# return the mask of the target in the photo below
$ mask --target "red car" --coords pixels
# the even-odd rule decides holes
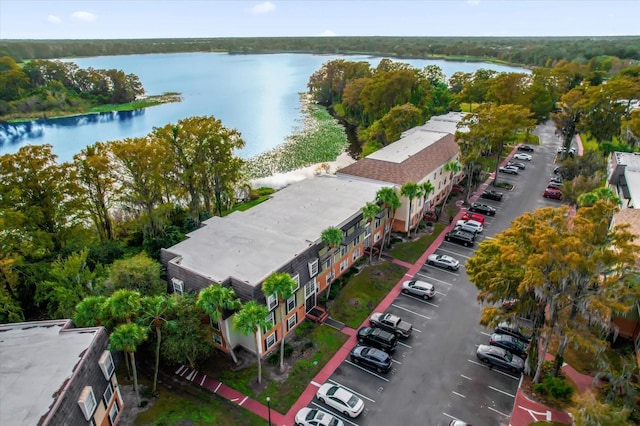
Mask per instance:
[[[479,222],[484,226],[485,218],[484,216],[480,214],[467,212],[462,216],[462,220],[473,220]]]
[[[552,188],[546,188],[543,194],[543,197],[548,198],[559,199],[557,200],[561,199],[563,195],[562,192],[556,189]]]

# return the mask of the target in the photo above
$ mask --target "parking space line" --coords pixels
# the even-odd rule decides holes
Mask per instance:
[[[413,311],[403,307],[395,304],[396,303],[392,303],[391,306],[395,307],[402,310],[406,311],[415,315],[421,317],[425,319],[430,320],[431,318]]]
[[[348,423],[355,426],[358,426],[358,424],[334,413],[332,408],[331,414],[335,417],[341,419],[343,422]],[[327,409],[327,407],[319,404],[312,400],[311,404],[317,407],[323,411]]]
[[[462,398],[465,398],[466,400],[466,396],[463,395],[454,391],[452,391],[452,393]]]
[[[399,341],[396,343],[402,346],[406,347],[410,349],[413,347],[409,345]]]
[[[424,331],[415,328],[414,326],[412,329],[412,330],[418,332],[418,333],[422,333]]]
[[[496,388],[491,386],[487,386],[491,389],[495,391],[499,392],[503,394],[512,397],[510,398],[515,398],[515,395],[511,394],[507,392]]]
[[[400,294],[403,295],[403,296],[411,298],[425,304],[435,307],[440,307],[437,305],[422,299],[410,294],[402,293]]]
[[[500,411],[493,408],[489,406],[487,406],[488,409],[497,413],[505,417],[511,417],[507,414],[503,413]]]
[[[460,374],[460,376],[466,379],[471,381],[472,380],[471,378],[464,375]]]
[[[402,363],[392,358],[391,361],[397,364],[401,365]]]
[[[491,337],[491,334],[489,333],[484,332],[480,332],[480,334],[490,337]]]
[[[387,382],[390,380],[373,372],[365,368],[346,359],[343,361],[362,370],[374,376]]]
[[[321,384],[318,383],[314,381],[311,381],[310,383],[315,386],[319,388],[320,386],[321,388]]]
[[[445,412],[442,412],[443,415],[453,420],[461,421],[463,421]]]
[[[427,270],[432,270],[430,269],[441,271],[448,274],[456,276],[456,277],[459,276],[459,273],[454,272],[450,270],[445,269],[434,266],[428,265],[426,264],[421,267],[424,268]]]
[[[373,403],[376,401],[347,387],[331,379],[328,379],[328,381],[345,389]]]
[[[494,371],[505,376],[518,381],[521,379],[519,378],[503,372],[497,369],[491,369]],[[489,367],[482,363],[478,362],[468,359],[468,362],[472,363],[479,366],[486,368],[490,368]]]
[[[437,279],[427,276],[423,274],[417,273],[416,275],[424,278],[429,280],[436,281],[436,282],[450,286],[453,286],[453,284]]]
[[[455,255],[467,258],[467,259],[471,257],[469,256],[465,256],[454,251],[450,251],[450,250],[443,249],[439,247],[438,250],[438,251],[442,251],[446,253],[450,253]],[[463,266],[462,264],[461,266]]]
[[[448,294],[436,291],[436,294],[443,296],[445,296]]]

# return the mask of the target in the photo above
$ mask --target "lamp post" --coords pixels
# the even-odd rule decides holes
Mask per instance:
[[[266,397],[266,399],[268,410],[268,425],[271,426],[271,420],[270,403],[270,397]]]

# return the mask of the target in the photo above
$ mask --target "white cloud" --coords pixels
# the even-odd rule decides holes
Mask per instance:
[[[328,29],[326,30],[320,34],[320,36],[327,37],[332,37],[336,35],[332,30]]]
[[[72,20],[82,22],[92,22],[97,19],[97,15],[94,14],[89,12],[83,11],[78,11],[73,13],[70,17]]]
[[[467,0],[467,3],[470,5],[475,6],[479,4],[480,2],[480,0]]]
[[[276,9],[276,7],[273,3],[269,1],[265,1],[254,6],[250,9],[251,13],[256,14],[260,14],[267,13],[271,12]]]
[[[47,21],[54,24],[58,24],[62,22],[61,18],[57,16],[53,15],[48,15],[47,17]]]

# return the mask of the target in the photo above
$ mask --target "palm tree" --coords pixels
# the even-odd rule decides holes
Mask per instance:
[[[443,205],[443,207],[446,206],[447,201],[452,190],[453,184],[453,180],[456,174],[462,170],[462,166],[456,161],[451,161],[446,163],[443,167],[445,171],[450,173],[450,182],[449,189],[445,198]]]
[[[134,389],[136,393],[137,403],[138,407],[140,405],[139,390],[138,386],[136,365],[135,358],[135,353],[138,347],[147,337],[147,331],[141,326],[134,323],[120,324],[111,334],[110,337],[109,349],[114,350],[120,350],[124,352],[126,357],[130,359],[133,370],[134,382]]]
[[[410,236],[411,228],[411,218],[413,199],[420,197],[422,194],[422,188],[417,184],[413,182],[407,182],[402,185],[400,192],[402,196],[409,198],[409,204],[408,213],[409,217],[408,224],[408,230],[407,235]]]
[[[399,197],[397,193],[394,188],[390,187],[382,187],[376,194],[376,200],[383,203],[383,209],[391,209],[390,217],[391,215],[391,223],[389,227],[388,237],[388,244],[390,244],[390,240],[391,232],[395,218],[395,213],[397,209],[401,206],[401,202]],[[378,257],[381,258],[382,250],[382,246]],[[385,222],[385,233],[387,227]],[[384,236],[383,238],[383,247],[384,245]]]
[[[330,258],[330,269],[331,279],[329,282],[326,298],[327,302],[329,300],[331,285],[333,281],[334,268],[334,254],[335,248],[341,244],[343,240],[343,232],[339,229],[334,227],[330,227],[321,232],[321,241],[329,246]]]
[[[380,206],[375,203],[367,202],[362,209],[363,219],[369,224],[369,228],[371,233],[370,249],[369,258],[369,264],[371,264],[373,253],[373,248],[375,243],[373,236],[373,222],[376,216],[380,211]]]
[[[122,289],[115,292],[105,301],[104,310],[105,313],[110,319],[119,324],[126,323],[130,323],[132,318],[138,315],[141,308],[141,296],[137,291]],[[131,371],[129,363],[129,357],[125,356],[125,361],[129,375]]]
[[[106,322],[105,309],[104,309],[107,298],[104,296],[86,296],[81,302],[77,304],[73,318],[74,323],[79,327],[90,327],[103,326],[108,329]]]
[[[234,318],[234,327],[243,334],[246,335],[253,333],[256,347],[256,353],[258,365],[258,383],[261,384],[262,375],[260,351],[259,352],[260,344],[258,337],[258,333],[261,328],[264,329],[270,326],[272,324],[265,318],[268,316],[269,312],[266,306],[259,304],[256,301],[252,300],[243,305],[241,309],[236,314]]]
[[[214,284],[204,289],[198,294],[197,305],[206,312],[210,317],[212,322],[216,322],[219,330],[223,338],[228,343],[229,351],[234,363],[239,363],[229,339],[224,330],[222,322],[224,310],[228,310],[235,311],[241,307],[241,301],[236,297],[233,289],[229,287],[224,287],[219,284]]]
[[[172,326],[175,322],[166,320],[163,316],[172,311],[175,305],[175,299],[170,296],[166,295],[148,296],[142,299],[142,315],[140,320],[148,323],[147,327],[153,327],[156,333],[156,342],[155,365],[154,378],[152,392],[155,393],[157,389],[157,381],[159,369],[160,355],[160,349],[162,337],[161,332],[162,325],[165,324]]]
[[[281,330],[280,353],[280,371],[284,372],[284,359],[285,325],[285,305],[287,300],[293,296],[297,284],[289,274],[285,273],[273,273],[263,282],[262,287],[263,292],[267,295],[277,297],[280,308],[280,322]]]
[[[423,193],[424,198],[423,205],[424,206],[426,206],[427,200],[430,194],[434,192],[435,191],[435,187],[434,186],[430,181],[426,181],[421,184],[421,186]]]

